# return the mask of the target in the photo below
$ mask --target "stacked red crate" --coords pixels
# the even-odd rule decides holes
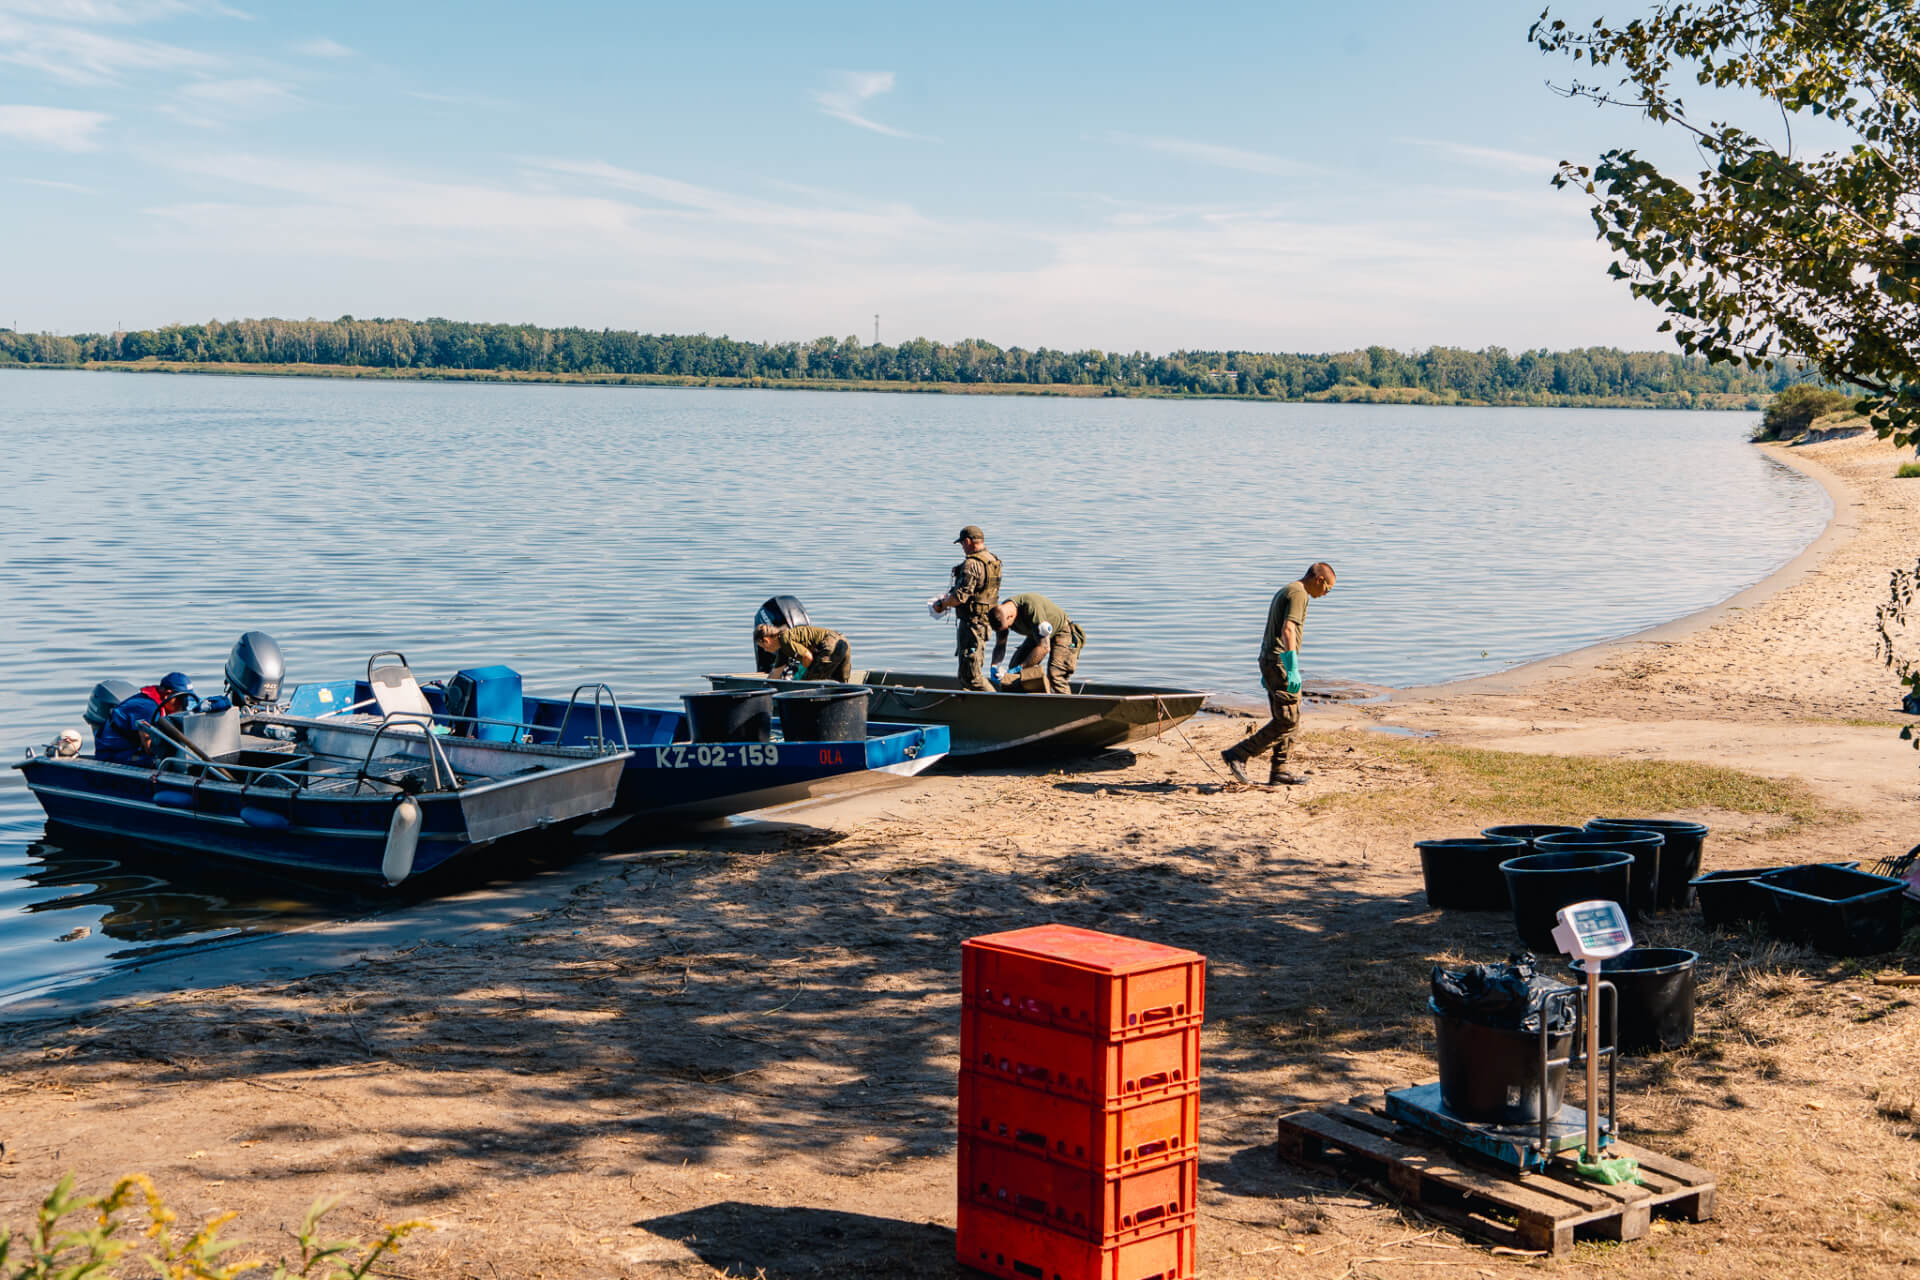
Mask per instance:
[[[1193,1274],[1198,1162],[1199,1039],[1204,1009],[1204,958],[1192,951],[1063,925],[1048,925],[970,939],[963,944],[962,1066],[959,1083],[959,1262],[1013,1280],[1183,1280]]]

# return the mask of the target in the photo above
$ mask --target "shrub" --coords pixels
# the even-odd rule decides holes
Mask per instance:
[[[0,1280],[62,1280],[100,1274],[137,1247],[137,1240],[124,1234],[133,1213],[143,1210],[147,1225],[137,1233],[149,1243],[140,1260],[147,1266],[143,1274],[166,1280],[362,1280],[381,1257],[397,1252],[404,1237],[429,1224],[415,1219],[388,1227],[376,1242],[322,1241],[318,1236],[319,1221],[338,1201],[324,1198],[310,1206],[295,1237],[299,1255],[271,1262],[251,1255],[229,1263],[221,1259],[241,1242],[220,1240],[218,1231],[236,1215],[221,1213],[182,1238],[174,1232],[175,1214],[165,1206],[149,1179],[141,1173],[121,1178],[105,1196],[87,1197],[75,1194],[70,1173],[46,1196],[32,1224],[19,1233],[0,1227]]]
[[[1909,462],[1901,465],[1896,474],[1896,478],[1920,478],[1920,462]]]
[[[1762,421],[1754,439],[1765,440],[1791,439],[1803,433],[1816,418],[1851,407],[1855,398],[1834,389],[1799,383],[1776,394],[1763,413]]]

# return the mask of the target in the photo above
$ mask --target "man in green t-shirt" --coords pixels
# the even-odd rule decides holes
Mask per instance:
[[[1270,604],[1259,662],[1262,680],[1269,700],[1271,719],[1247,738],[1221,754],[1235,780],[1248,784],[1251,780],[1243,766],[1271,746],[1272,753],[1268,785],[1299,785],[1306,780],[1285,767],[1299,723],[1301,710],[1301,683],[1298,665],[1308,601],[1325,595],[1335,584],[1335,571],[1325,562],[1315,562],[1301,578],[1278,591]]]
[[[1022,593],[998,604],[989,614],[989,623],[997,634],[991,662],[998,667],[1005,655],[1010,631],[1024,637],[1012,659],[1013,666],[1024,669],[1038,665],[1044,673],[1044,692],[1070,693],[1069,681],[1077,667],[1077,659],[1086,641],[1085,631],[1051,600],[1036,593]]]
[[[776,678],[792,677],[807,680],[829,680],[841,683],[849,682],[851,676],[850,647],[843,635],[826,628],[809,625],[783,627],[761,622],[755,629],[755,644],[761,649],[774,655],[775,665],[771,675]]]

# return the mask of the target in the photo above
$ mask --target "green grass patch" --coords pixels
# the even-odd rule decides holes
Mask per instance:
[[[1903,463],[1896,473],[1896,478],[1920,478],[1920,462]]]
[[[1777,836],[1808,825],[1850,823],[1858,815],[1823,803],[1802,781],[1770,779],[1739,770],[1685,761],[1657,761],[1510,752],[1416,741],[1380,743],[1373,734],[1333,734],[1344,745],[1411,767],[1408,782],[1321,796],[1307,802],[1308,809],[1358,812],[1396,826],[1432,828],[1436,823],[1485,825],[1524,821],[1580,824],[1597,815],[1656,815],[1707,810],[1774,817],[1779,821],[1763,834]]]

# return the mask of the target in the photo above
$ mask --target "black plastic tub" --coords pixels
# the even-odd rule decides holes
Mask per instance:
[[[1784,939],[1808,943],[1829,955],[1852,956],[1879,954],[1896,948],[1901,940],[1904,881],[1828,864],[1818,864],[1777,869],[1754,882],[1757,889],[1767,896],[1769,920],[1775,933]]]
[[[1542,1101],[1539,1032],[1493,1027],[1443,1012],[1430,1004],[1435,1018],[1436,1052],[1442,1101],[1448,1111],[1464,1119],[1489,1123],[1538,1124]],[[1549,1116],[1557,1114],[1563,1104],[1572,1032],[1548,1034],[1548,1058],[1561,1061],[1547,1071],[1544,1103]]]
[[[1620,1052],[1626,1056],[1684,1047],[1694,1036],[1697,952],[1679,948],[1636,947],[1602,962],[1602,975],[1617,991]],[[1571,964],[1572,981],[1586,983],[1584,968]],[[1608,1047],[1608,1028],[1603,1016],[1601,1027],[1602,1048]]]
[[[1580,830],[1575,832],[1543,836],[1535,840],[1535,848],[1541,853],[1581,850],[1611,850],[1628,852],[1634,860],[1629,899],[1617,899],[1623,908],[1635,915],[1651,911],[1656,901],[1661,875],[1661,851],[1665,838],[1658,832],[1634,830]]]
[[[1768,917],[1768,897],[1755,884],[1761,877],[1790,868],[1785,866],[1721,869],[1696,876],[1691,881],[1705,928],[1721,930],[1737,930],[1750,923],[1765,921]],[[1850,869],[1858,867],[1857,860],[1827,864]]]
[[[772,689],[744,689],[682,695],[693,742],[746,743],[766,743],[771,737],[774,695]]]
[[[1510,907],[1505,878],[1500,868],[1502,862],[1525,852],[1529,846],[1522,838],[1477,837],[1417,841],[1415,847],[1419,850],[1428,906],[1438,909],[1501,911]]]
[[[868,700],[871,691],[863,686],[824,685],[818,689],[793,690],[775,695],[773,701],[779,716],[783,740],[791,742],[827,742],[863,740],[866,736]]]
[[[1626,903],[1635,861],[1631,852],[1612,849],[1575,849],[1521,855],[1502,863],[1517,933],[1531,951],[1550,956],[1559,951],[1552,938],[1557,912],[1563,907],[1590,899]]]
[[[1587,824],[1588,830],[1646,830],[1660,833],[1664,840],[1660,856],[1660,872],[1655,907],[1661,910],[1684,908],[1690,905],[1694,890],[1691,881],[1698,875],[1705,841],[1710,829],[1704,824],[1685,820],[1622,818],[1596,818]]]
[[[1538,823],[1500,824],[1482,830],[1481,835],[1489,838],[1500,837],[1520,838],[1531,846],[1542,836],[1576,832],[1582,828],[1567,825]]]

